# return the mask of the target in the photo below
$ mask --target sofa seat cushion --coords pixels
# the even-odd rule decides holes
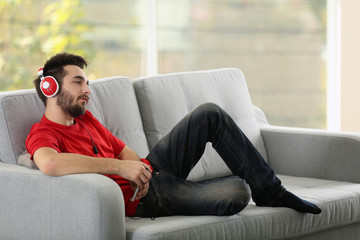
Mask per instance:
[[[201,71],[174,73],[136,79],[134,85],[146,136],[151,150],[159,140],[163,137],[189,112],[201,104],[208,102],[214,103],[225,109],[256,147],[266,160],[266,152],[248,90],[244,75],[240,70],[231,68],[232,69],[220,69]],[[232,174],[209,143],[201,160],[190,174],[188,179],[193,180],[199,180],[225,176]]]
[[[293,237],[300,237],[317,233],[339,227],[352,224],[360,228],[360,184],[324,180],[308,178],[303,178],[279,175],[285,187],[304,199],[311,201],[318,205],[323,209],[321,215],[303,214],[288,208],[256,207],[252,201],[243,211],[235,215],[219,217],[213,216],[200,216],[190,217],[184,216],[162,217],[154,220],[137,218],[126,218],[126,233],[127,239],[178,239],[180,240],[191,239],[287,239]]]

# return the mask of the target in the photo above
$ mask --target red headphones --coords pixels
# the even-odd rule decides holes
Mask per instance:
[[[43,76],[43,67],[40,67],[38,70],[38,76],[39,76],[41,80],[40,84],[40,88],[43,94],[47,97],[54,97],[57,93],[59,90],[59,85],[57,81],[54,77],[50,76]]]

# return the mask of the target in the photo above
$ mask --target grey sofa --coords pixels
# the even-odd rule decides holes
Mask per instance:
[[[243,74],[239,69],[217,69],[215,70],[169,74],[132,80],[125,77],[112,77],[91,82],[91,98],[88,108],[111,132],[144,157],[160,138],[166,134],[185,114],[198,105],[205,102],[214,102],[227,110],[277,173],[286,188],[300,196],[321,206],[323,212],[319,215],[305,214],[286,208],[256,207],[252,201],[243,211],[235,215],[222,217],[212,216],[177,216],[156,218],[155,220],[124,217],[123,197],[120,188],[108,178],[98,174],[77,174],[60,177],[52,177],[42,174],[39,170],[17,165],[19,160],[26,155],[24,141],[33,123],[38,122],[43,115],[44,107],[33,89],[0,93],[0,239],[85,239],[274,239],[360,239],[360,135],[353,133],[331,132],[319,130],[279,127],[269,125],[263,112],[252,104]],[[201,161],[195,167],[188,178],[192,180],[196,180],[232,175],[209,144]]]

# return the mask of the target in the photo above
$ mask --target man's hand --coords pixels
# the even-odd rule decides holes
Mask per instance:
[[[126,160],[118,161],[121,166],[119,169],[119,173],[118,175],[123,177],[124,178],[135,184],[139,189],[138,195],[140,196],[145,196],[149,187],[148,184],[152,176],[150,167],[144,163],[140,161]],[[144,195],[144,189],[147,189]]]
[[[140,199],[146,195],[148,191],[149,187],[149,182],[151,178],[151,168],[140,160],[139,156],[132,149],[127,146],[125,146],[117,158],[123,161],[120,161],[121,166],[118,174],[123,177],[129,181],[134,192],[137,186],[139,188],[138,192],[134,200]]]
[[[135,201],[142,198],[143,197],[145,197],[148,192],[149,188],[149,182],[143,185],[143,189],[138,191],[135,197],[136,198],[134,198],[130,200]],[[136,183],[130,182],[131,187],[134,192],[135,192],[135,191],[137,187]]]

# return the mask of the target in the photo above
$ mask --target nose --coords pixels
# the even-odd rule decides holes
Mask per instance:
[[[91,92],[89,85],[85,84],[84,83],[83,92],[84,94],[89,95]]]

